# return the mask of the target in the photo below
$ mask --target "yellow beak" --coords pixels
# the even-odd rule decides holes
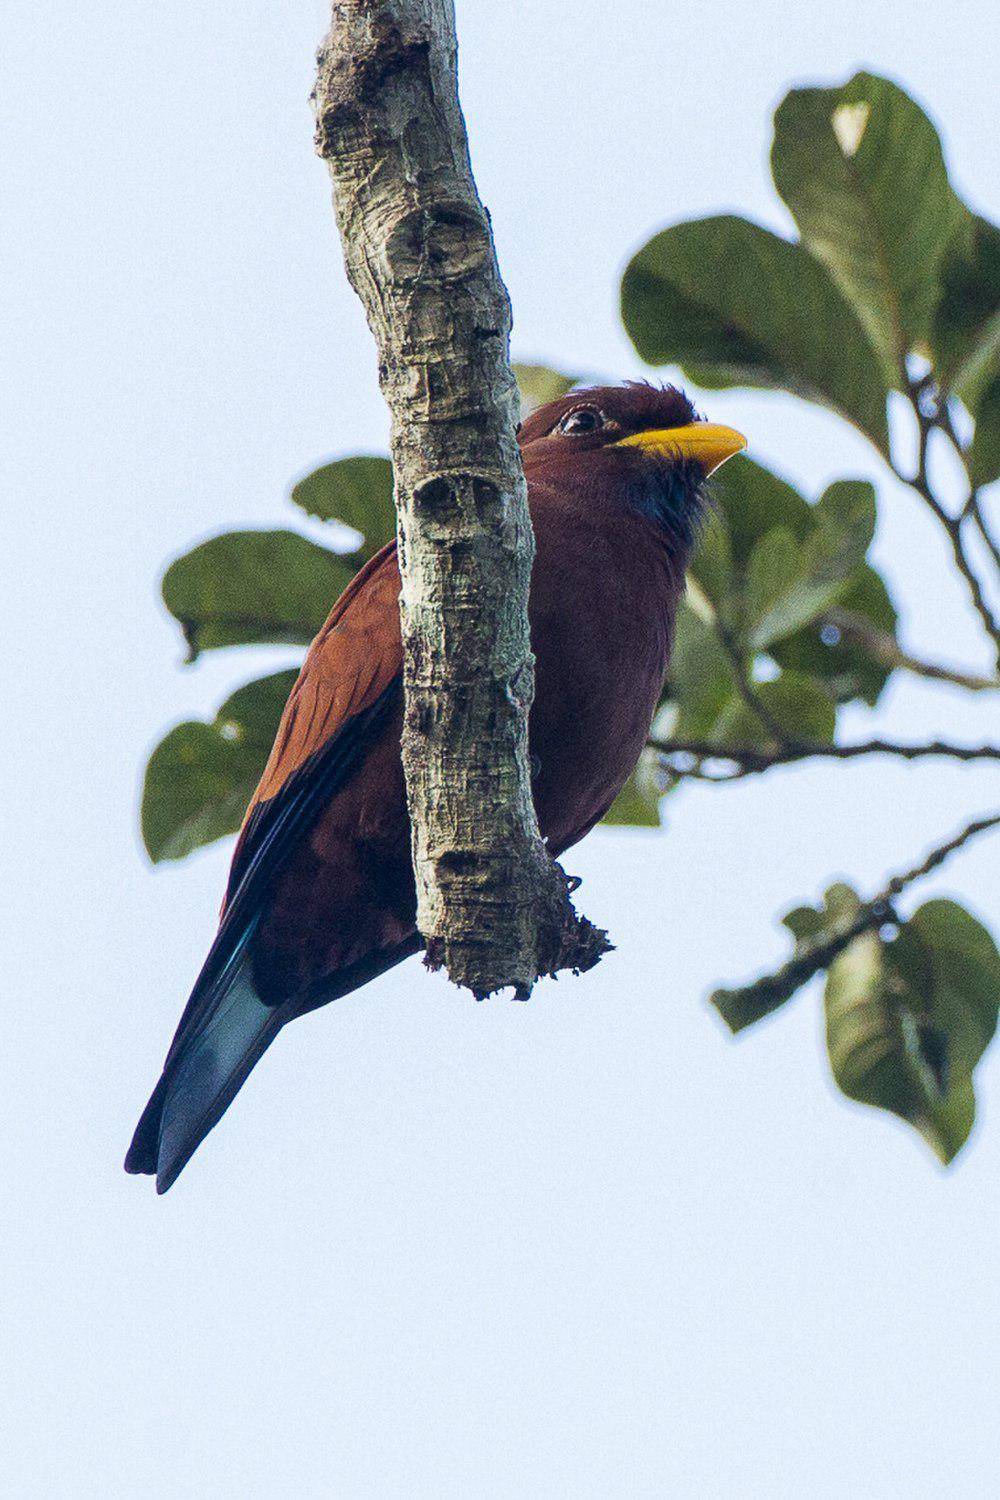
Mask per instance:
[[[681,458],[696,461],[703,469],[706,477],[710,475],[731,457],[747,447],[746,439],[737,431],[725,426],[696,422],[688,425],[669,429],[642,431],[620,440],[612,446],[635,446],[668,458]]]

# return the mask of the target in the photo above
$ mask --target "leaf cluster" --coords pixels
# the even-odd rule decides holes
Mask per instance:
[[[781,919],[795,940],[795,952],[781,977],[771,976],[738,990],[717,990],[711,998],[730,1028],[736,1033],[774,1010],[806,979],[825,969],[824,1004],[826,1037],[833,1077],[848,1098],[893,1112],[917,1128],[943,1162],[949,1162],[965,1142],[975,1119],[974,1070],[996,1030],[1000,997],[1000,951],[987,929],[957,902],[939,899],[924,903],[907,919],[901,919],[884,897],[866,903],[848,884],[838,883],[827,889],[822,907],[798,906]]]
[[[862,72],[841,87],[793,89],[776,112],[771,164],[775,186],[798,231],[792,240],[732,214],[673,225],[654,235],[630,260],[621,284],[621,317],[637,351],[649,364],[676,364],[703,389],[743,386],[779,389],[830,408],[864,434],[884,462],[938,519],[985,632],[1000,656],[1000,630],[973,556],[1000,563],[979,492],[1000,475],[1000,229],[973,213],[951,188],[938,133],[920,106],[892,81]],[[893,671],[907,671],[979,691],[997,688],[995,679],[916,659],[900,645],[898,608],[869,553],[878,523],[876,491],[869,481],[845,476],[812,499],[757,462],[744,458],[722,469],[678,616],[671,668],[646,751],[606,822],[657,827],[664,795],[692,779],[732,781],[814,755],[969,753],[960,747],[842,744],[837,723],[846,705],[875,709]],[[846,885],[832,886],[821,909],[798,907],[784,919],[796,942],[794,957],[777,973],[712,998],[735,1030],[776,1008],[822,971],[832,1076],[849,1097],[893,1111],[917,1127],[945,1161],[963,1144],[974,1115],[972,1070],[995,1029],[1000,970],[996,947],[980,922],[953,902],[931,901],[905,919],[894,904],[908,882],[934,865],[935,856],[881,897],[866,902]],[[391,465],[384,456],[357,455],[325,463],[293,486],[291,501],[329,529],[329,546],[291,529],[230,532],[204,542],[173,562],[163,580],[163,599],[183,631],[191,661],[206,650],[267,643],[307,644],[356,570],[395,533]],[[142,835],[153,860],[177,859],[236,829],[263,768],[294,671],[252,680],[230,696],[210,723],[191,721],[171,730],[148,761],[142,805]],[[963,462],[969,489],[959,511],[949,510],[930,483],[926,458],[931,441],[950,442]],[[572,389],[577,377],[536,364],[515,366],[525,412]],[[919,452],[906,475],[895,465],[901,404],[919,435]]]
[[[992,649],[1000,657],[1000,631],[983,578],[999,582],[997,549],[978,492],[1000,475],[1000,230],[972,212],[951,187],[937,130],[919,105],[892,81],[862,72],[841,87],[794,89],[777,109],[771,157],[774,184],[799,233],[793,241],[731,214],[674,225],[658,233],[631,258],[621,283],[622,317],[636,349],[650,364],[676,363],[702,387],[750,386],[780,389],[826,406],[857,427],[941,524]],[[643,808],[649,822],[663,792],[692,776],[729,781],[814,754],[851,755],[870,749],[911,757],[922,748],[876,742],[839,746],[837,714],[849,702],[875,706],[892,670],[907,670],[976,690],[998,683],[913,659],[899,644],[897,609],[867,553],[876,525],[875,490],[857,479],[834,483],[811,505],[780,479],[749,461],[727,466],[719,480],[716,511],[694,564],[663,707],[653,728],[661,774]],[[931,901],[905,920],[879,898],[866,903],[846,885],[834,885],[822,909],[798,907],[784,919],[796,939],[796,954],[779,970],[737,990],[718,990],[712,999],[735,1030],[783,1005],[813,975],[824,971],[827,1039],[833,1077],[849,1097],[893,1111],[917,1127],[945,1161],[967,1138],[974,1116],[972,1070],[996,1028],[1000,961],[987,929],[955,902]],[[949,509],[930,481],[927,458],[931,441],[950,442],[963,462],[969,487],[959,509]],[[894,395],[902,395],[920,439],[914,468],[905,474],[895,465]],[[933,741],[923,751],[962,757],[964,748]],[[934,856],[894,888],[894,896],[939,861]]]
[[[861,72],[841,87],[794,89],[777,109],[771,157],[773,181],[799,232],[794,241],[732,214],[678,224],[659,232],[631,258],[622,280],[621,305],[625,327],[641,356],[652,364],[677,363],[702,387],[752,386],[785,390],[835,410],[862,431],[885,457],[889,457],[888,395],[911,390],[914,357],[931,366],[939,392],[962,400],[976,426],[969,460],[978,485],[1000,476],[1000,230],[968,209],[950,185],[938,132],[920,106],[889,79]]]

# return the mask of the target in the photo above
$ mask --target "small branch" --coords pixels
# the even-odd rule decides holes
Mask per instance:
[[[674,783],[681,780],[696,780],[718,784],[741,780],[753,773],[749,770],[738,766],[733,766],[729,769],[714,769],[705,761],[700,761],[692,756],[685,755],[685,764],[682,766],[671,763],[662,767]]]
[[[935,848],[916,866],[891,878],[880,893],[864,904],[849,922],[811,942],[800,944],[792,958],[778,970],[738,989],[717,991],[711,998],[734,1033],[754,1023],[781,1006],[802,986],[832,963],[856,938],[889,922],[898,922],[893,903],[910,885],[938,868],[952,855],[977,836],[1000,825],[1000,811],[973,820],[957,834]]]
[[[331,32],[319,53],[314,99],[319,153],[329,169],[348,276],[365,308],[378,349],[380,382],[392,416],[392,453],[399,526],[405,710],[402,750],[412,828],[419,928],[427,942],[427,961],[479,996],[511,984],[524,997],[541,974],[590,967],[607,947],[606,936],[575,916],[565,875],[544,849],[532,802],[526,724],[534,686],[526,607],[534,543],[515,432],[519,400],[508,357],[510,305],[496,262],[489,220],[475,188],[457,89],[453,0],[334,0]]]
[[[715,631],[731,666],[737,689],[746,706],[760,721],[768,732],[783,746],[789,742],[788,735],[758,694],[749,674],[745,661],[733,636],[716,615],[715,622]]]
[[[931,850],[921,863],[909,870],[892,878],[885,887],[884,896],[887,901],[901,894],[910,884],[935,870],[967,843],[981,833],[1000,825],[1000,811],[973,820],[951,839]]]
[[[992,534],[980,504],[979,491],[972,479],[969,450],[962,442],[954,426],[949,402],[945,399],[938,403],[938,425],[948,439],[962,463],[969,480],[969,492],[959,519],[971,517],[996,567],[1000,570],[1000,545]]]
[[[955,564],[965,581],[974,607],[995,648],[997,661],[1000,666],[1000,620],[989,604],[977,575],[967,554],[963,532],[964,511],[957,516],[952,516],[934,493],[928,477],[928,445],[931,432],[943,426],[940,408],[944,405],[932,392],[929,396],[925,381],[911,384],[908,394],[918,423],[919,443],[917,473],[911,476],[904,473],[890,460],[890,467],[898,479],[918,493],[948,536]],[[985,523],[981,523],[985,535]]]
[[[822,617],[820,624],[833,626],[843,637],[856,643],[878,662],[890,668],[900,668],[927,679],[950,683],[972,691],[1000,691],[1000,677],[986,677],[924,660],[904,651],[892,635],[880,630],[865,617],[845,609],[833,608]]]
[[[719,745],[710,741],[672,738],[662,740],[651,738],[647,745],[668,759],[675,756],[694,757],[696,761],[732,762],[743,775],[761,773],[778,766],[809,759],[847,760],[879,754],[910,760],[937,757],[965,762],[981,760],[1000,760],[1000,745],[967,746],[940,741],[912,744],[876,739],[850,744],[832,744],[820,741],[789,741],[772,749],[750,746]],[[670,766],[671,774],[682,776],[690,774],[690,768]],[[737,779],[730,775],[711,779]]]
[[[949,539],[955,564],[966,583],[971,600],[986,632],[995,646],[997,659],[1000,664],[1000,620],[989,605],[979,580],[967,555],[962,530],[962,519],[950,516],[934,495],[926,481],[920,481],[919,477],[909,478],[894,468],[894,473],[921,496],[938,519]]]
[[[980,504],[979,489],[971,488],[962,513],[962,518],[971,517],[996,567],[1000,570],[1000,547],[991,534]]]

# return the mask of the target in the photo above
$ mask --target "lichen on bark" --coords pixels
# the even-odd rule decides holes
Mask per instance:
[[[427,943],[427,960],[480,997],[510,984],[525,997],[540,974],[591,967],[608,947],[606,936],[573,911],[566,876],[544,848],[532,803],[526,721],[534,686],[526,604],[534,547],[516,435],[518,396],[509,361],[510,304],[498,269],[489,219],[475,188],[457,89],[455,24],[452,0],[334,0],[330,33],[319,52],[314,100],[318,150],[329,168],[348,277],[364,306],[378,349],[380,384],[390,410],[402,590],[405,708],[402,750],[412,828],[418,926]]]

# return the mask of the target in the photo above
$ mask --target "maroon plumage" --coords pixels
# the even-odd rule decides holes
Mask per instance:
[[[402,704],[396,549],[390,545],[373,558],[345,591],[313,645],[287,704],[269,761],[247,814],[235,853],[220,928],[175,1036],[159,1083],[140,1121],[125,1164],[128,1171],[157,1174],[158,1191],[165,1191],[226,1108],[260,1056],[288,1020],[352,990],[420,948],[399,745]],[[578,841],[604,814],[636,764],[664,681],[676,608],[699,517],[706,474],[743,444],[737,433],[699,423],[686,397],[671,388],[630,385],[575,392],[534,412],[519,432],[537,549],[530,599],[531,635],[538,666],[530,732],[536,806],[542,832],[556,855]]]

